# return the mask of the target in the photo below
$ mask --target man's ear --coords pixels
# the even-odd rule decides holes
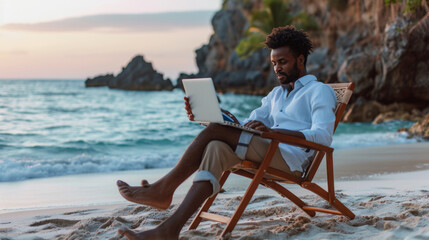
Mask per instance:
[[[297,63],[300,67],[304,68],[304,66],[305,58],[303,54],[300,54],[298,58],[297,59]]]

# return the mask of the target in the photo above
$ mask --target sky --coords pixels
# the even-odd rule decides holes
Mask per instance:
[[[195,50],[208,42],[213,30],[210,22],[212,17],[221,6],[221,0],[63,0],[0,0],[0,79],[83,79],[109,73],[118,74],[135,55],[143,55],[146,61],[152,62],[155,69],[171,79],[176,79],[180,72],[193,73],[197,72],[195,60]]]

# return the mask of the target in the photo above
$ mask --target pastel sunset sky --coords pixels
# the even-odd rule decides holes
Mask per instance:
[[[214,14],[221,6],[221,0],[63,0],[0,0],[0,79],[83,79],[109,73],[118,74],[121,70],[135,55],[140,54],[144,55],[146,61],[152,62],[155,69],[172,79],[176,79],[179,72],[197,72],[195,61],[195,50],[208,42],[210,36],[213,32],[210,21]]]

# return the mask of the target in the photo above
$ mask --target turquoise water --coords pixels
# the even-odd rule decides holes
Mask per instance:
[[[0,85],[0,182],[65,175],[151,168],[173,167],[186,147],[202,128],[199,124],[189,122],[183,108],[183,94],[182,90],[151,92],[112,90],[107,88],[85,88],[83,81],[60,80],[1,80]],[[412,122],[396,121],[377,125],[366,123],[340,124],[334,137],[333,147],[346,148],[416,142],[396,132],[398,128],[411,126]],[[244,95],[225,94],[220,96],[222,107],[229,110],[243,120],[253,109],[259,106],[261,97]]]

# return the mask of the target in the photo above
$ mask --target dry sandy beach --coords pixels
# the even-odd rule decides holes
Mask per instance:
[[[356,219],[350,220],[345,217],[318,213],[315,217],[311,218],[287,200],[282,198],[270,190],[260,187],[242,217],[232,234],[228,237],[232,239],[429,239],[429,143],[416,143],[369,148],[337,150],[334,156],[337,197],[356,214]],[[122,226],[140,230],[152,228],[168,217],[182,199],[190,185],[192,179],[188,179],[178,190],[171,207],[165,211],[161,211],[124,201],[117,192],[115,185],[116,178],[137,185],[142,177],[154,181],[169,169],[149,170],[70,176],[0,184],[0,239],[121,239],[115,231]],[[234,175],[224,187],[225,191],[211,208],[217,212],[230,215],[237,205],[249,180]],[[222,224],[211,222],[203,222],[197,230],[188,231],[186,225],[182,232],[181,239],[216,239],[222,229]],[[325,206],[325,201],[314,197],[311,193],[293,186],[287,186],[290,190],[296,193],[309,203],[318,206]],[[322,168],[316,180],[322,182],[325,176]]]

